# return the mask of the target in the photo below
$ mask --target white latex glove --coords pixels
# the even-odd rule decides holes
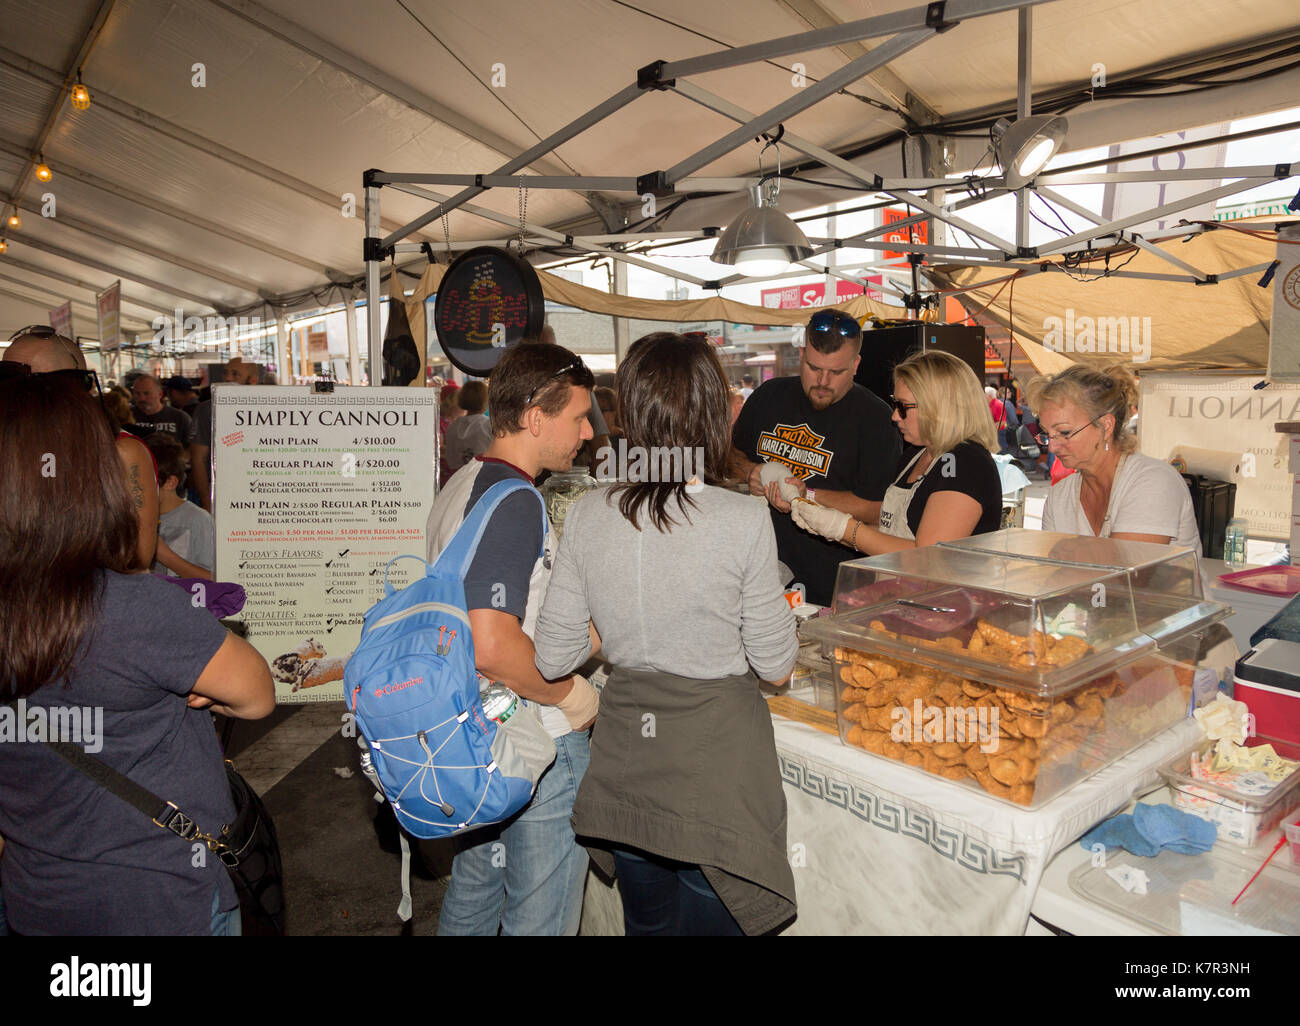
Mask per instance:
[[[850,514],[804,500],[797,500],[792,503],[791,515],[796,524],[805,530],[836,542],[841,542],[850,519]]]
[[[760,480],[765,491],[773,482],[778,484],[780,496],[787,503],[800,494],[798,487],[786,481],[787,477],[793,476],[786,465],[773,462],[769,462],[762,465],[760,469]]]

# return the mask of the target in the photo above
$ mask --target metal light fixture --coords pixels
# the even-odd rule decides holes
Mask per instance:
[[[21,228],[21,218],[15,209],[15,212],[9,216],[7,223],[9,227],[16,230]]]
[[[1002,170],[1006,187],[1010,189],[1020,188],[1032,180],[1061,148],[1065,140],[1067,125],[1066,119],[1058,115],[1043,114],[1026,117],[1013,122],[1001,117],[993,125],[991,131],[995,155]]]
[[[38,154],[38,160],[35,166],[34,171],[36,177],[40,182],[45,183],[52,180],[52,172],[48,165],[44,162],[43,154]]]
[[[801,229],[776,207],[780,186],[780,163],[778,146],[776,174],[760,180],[760,184],[752,188],[752,203],[727,228],[719,238],[711,257],[714,263],[735,266],[740,273],[754,278],[784,272],[792,263],[810,258],[813,250]],[[770,140],[760,153],[759,167],[761,176],[761,153],[777,143]]]
[[[81,72],[78,70],[76,83],[72,88],[70,92],[70,100],[71,104],[75,109],[85,111],[91,104],[91,98],[88,90],[81,81]]]

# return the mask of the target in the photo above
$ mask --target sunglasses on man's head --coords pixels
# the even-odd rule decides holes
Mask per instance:
[[[101,392],[97,374],[93,370],[72,368],[46,372],[33,372],[28,364],[15,361],[0,361],[0,381],[40,377],[61,381],[65,380],[78,383],[88,392]]]
[[[811,335],[827,335],[836,334],[845,339],[853,339],[861,336],[861,328],[856,319],[847,314],[833,311],[820,311],[812,316],[808,324],[807,333]]]
[[[30,325],[16,331],[10,335],[8,341],[12,342],[21,337],[28,336],[43,338],[48,338],[57,336],[58,332],[52,327],[48,325]]]
[[[575,357],[575,359],[549,377],[530,392],[525,402],[525,409],[531,406],[536,395],[552,382],[561,377],[576,371],[580,372],[586,369],[581,359]]]

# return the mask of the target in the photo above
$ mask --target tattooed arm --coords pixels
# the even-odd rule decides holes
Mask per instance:
[[[135,566],[137,570],[149,570],[153,563],[158,538],[159,508],[157,483],[152,456],[144,443],[133,437],[123,437],[116,440],[117,451],[125,472],[127,486],[137,514],[139,526]]]

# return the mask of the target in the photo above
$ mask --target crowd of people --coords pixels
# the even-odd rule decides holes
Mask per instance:
[[[994,457],[1026,414],[1014,396],[989,402],[973,370],[944,352],[917,354],[897,366],[889,403],[854,382],[865,338],[856,319],[824,310],[809,323],[797,375],[734,389],[707,341],[660,331],[637,340],[619,367],[616,389],[599,388],[582,359],[552,339],[533,340],[506,351],[489,380],[442,390],[443,483],[429,510],[428,557],[434,559],[491,484],[569,470],[588,446],[622,438],[631,448],[704,454],[691,473],[617,482],[584,495],[568,512],[561,541],[545,529],[528,489],[510,496],[494,511],[464,580],[477,672],[537,706],[558,753],[525,809],[505,823],[461,835],[439,921],[440,934],[576,934],[589,860],[619,880],[627,934],[760,934],[778,929],[797,913],[775,743],[758,684],[787,682],[799,648],[785,586],[801,582],[811,603],[830,605],[840,562],[996,530],[1002,493]],[[35,328],[12,340],[0,389],[0,677],[7,702],[93,705],[105,709],[103,759],[145,786],[178,794],[214,823],[231,814],[209,709],[238,718],[266,716],[275,700],[267,662],[177,589],[148,572],[211,576],[212,528],[206,471],[212,436],[210,408],[185,380],[137,377],[127,403],[100,395],[75,343]],[[0,838],[0,894],[14,933],[238,933],[238,904],[220,862],[192,866],[189,847],[96,792],[96,785],[43,746],[0,744]],[[1047,530],[1197,545],[1189,495],[1175,471],[1137,452],[1126,428],[1136,393],[1128,371],[1075,368],[1030,389],[1039,441],[1074,473],[1050,493],[1043,521]],[[581,671],[597,655],[614,667],[599,693]]]

